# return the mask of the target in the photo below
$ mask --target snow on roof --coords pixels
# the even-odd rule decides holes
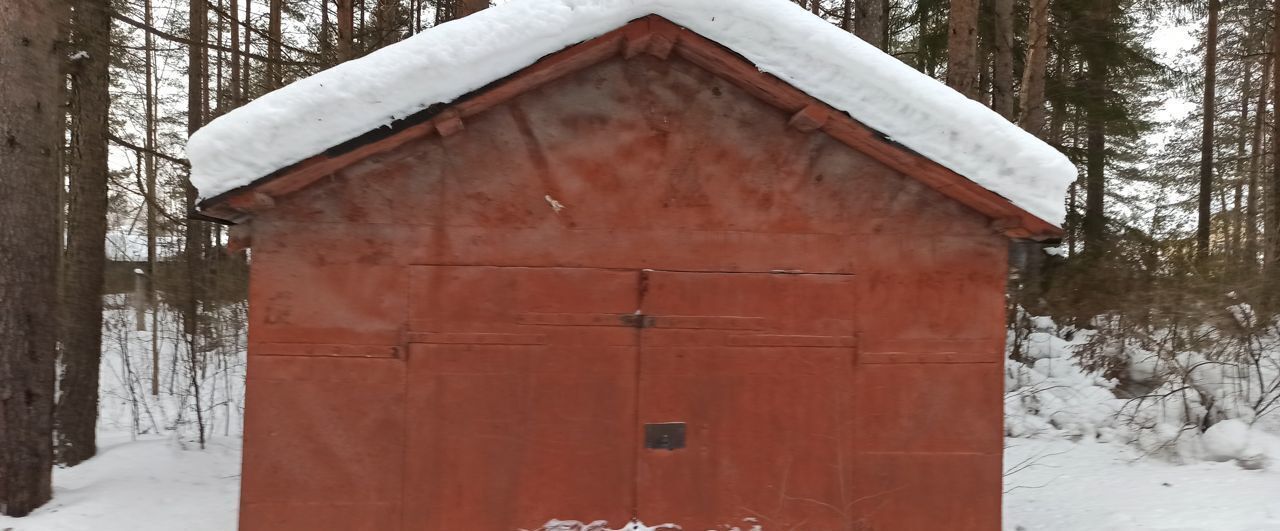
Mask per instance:
[[[191,136],[187,148],[194,184],[205,198],[229,191],[435,104],[448,102],[531,65],[540,58],[654,13],[737,52],[756,66],[858,120],[903,145],[1002,196],[1041,219],[1059,226],[1065,218],[1064,194],[1078,172],[1066,156],[984,107],[787,0],[515,0],[442,25],[358,59],[349,61],[268,94],[211,122]]]

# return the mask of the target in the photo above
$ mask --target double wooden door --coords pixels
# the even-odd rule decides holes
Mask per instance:
[[[423,266],[413,272],[404,486],[404,530],[534,530],[551,520],[607,521],[617,529],[634,517],[649,524],[674,523],[687,530],[740,528],[834,530],[849,526],[852,483],[851,442],[855,296],[849,275],[646,271],[562,268]]]

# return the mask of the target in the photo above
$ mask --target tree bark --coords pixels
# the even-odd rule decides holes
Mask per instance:
[[[198,320],[200,276],[203,253],[204,231],[199,221],[187,220],[184,229],[184,252],[187,289],[183,302],[182,315],[186,346],[192,361],[197,355]],[[199,67],[204,61],[203,46],[191,46],[189,50],[188,107],[187,133],[189,137],[204,125],[203,102],[207,91],[207,80],[201,75],[205,70]],[[279,11],[281,0],[271,0],[273,30],[269,32],[269,49],[275,49],[268,64],[268,83],[275,83],[279,72]],[[192,0],[191,28],[193,42],[205,42],[206,30],[204,23],[203,0]],[[193,211],[199,194],[189,178],[184,183],[185,211]],[[199,389],[193,385],[194,408],[199,426],[199,444],[204,448],[204,436]],[[191,365],[191,371],[195,370],[194,360]]]
[[[56,154],[63,142],[64,46],[65,26],[71,14],[64,0],[5,0],[0,3],[0,161],[0,282],[0,513],[21,517],[51,499],[52,434],[57,328],[56,309],[58,250],[60,245],[54,222],[59,209],[56,200],[62,176]]]
[[[1227,269],[1233,276],[1237,276],[1244,271],[1243,227],[1244,209],[1243,200],[1246,170],[1245,165],[1248,141],[1247,137],[1250,130],[1250,109],[1252,89],[1252,63],[1245,59],[1241,64],[1241,87],[1236,138],[1236,149],[1234,165],[1233,194],[1233,208],[1231,218],[1231,229],[1230,262]]]
[[[1258,215],[1260,188],[1260,175],[1264,155],[1262,151],[1266,120],[1266,113],[1271,77],[1272,56],[1267,52],[1262,58],[1261,87],[1257,94],[1254,112],[1254,124],[1251,141],[1246,204],[1245,207],[1244,266],[1251,275],[1257,272],[1259,248]]]
[[[1013,88],[1014,66],[1013,52],[1014,42],[1013,11],[1013,0],[993,0],[994,19],[994,62],[992,78],[992,109],[1010,121],[1014,120],[1014,97]]]
[[[282,12],[282,0],[271,0],[269,5],[268,22],[268,54],[267,75],[268,91],[278,88],[283,85],[283,79],[281,66],[282,52],[281,44],[282,40],[281,22]]]
[[[489,7],[489,0],[442,0],[437,4],[436,25],[472,14]],[[802,8],[807,4],[800,0]]]
[[[336,7],[337,29],[337,52],[339,62],[343,62],[354,57],[354,43],[353,39],[354,31],[354,5],[353,0],[336,0]]]
[[[978,0],[952,0],[948,18],[948,59],[946,79],[947,85],[972,99],[978,99],[977,76],[978,72],[977,45]]]
[[[1264,227],[1266,240],[1264,273],[1267,299],[1271,302],[1270,307],[1275,311],[1280,294],[1280,240],[1280,156],[1275,155],[1280,148],[1280,120],[1273,114],[1271,141],[1272,171],[1269,195],[1267,199],[1267,217]],[[1280,101],[1280,63],[1273,59],[1272,68],[1272,105]],[[1272,53],[1280,53],[1280,29],[1272,34]],[[1276,24],[1280,24],[1280,0],[1275,0],[1273,7]]]
[[[1210,240],[1214,161],[1213,150],[1215,115],[1215,96],[1219,0],[1209,0],[1205,60],[1205,82],[1203,98],[1203,118],[1199,183],[1198,217],[1196,239],[1196,253],[1198,261],[1208,258]]]
[[[243,85],[241,91],[241,98],[246,102],[253,99],[252,87],[251,83],[252,79],[251,67],[252,51],[252,12],[253,0],[245,0],[245,23],[243,63],[241,74]]]
[[[489,0],[458,0],[459,6],[458,17],[463,17],[480,11],[489,7]]]
[[[156,190],[157,176],[155,155],[157,141],[156,134],[156,117],[153,36],[148,32],[144,32],[145,62],[144,66],[145,88],[145,99],[144,126],[145,130],[143,162],[146,185],[145,191],[147,236],[146,244],[147,258],[146,274],[148,307],[153,311],[151,381],[151,396],[159,396],[160,366],[159,346],[155,340],[157,335],[154,329],[156,296],[154,276],[156,272],[157,252],[157,215]],[[152,0],[144,0],[144,20],[147,25],[152,24]]]
[[[1085,108],[1086,160],[1086,193],[1084,217],[1082,221],[1082,233],[1085,252],[1095,256],[1106,248],[1105,184],[1106,136],[1105,104],[1103,101],[1094,101]],[[1085,86],[1097,99],[1101,100],[1106,89],[1108,70],[1104,60],[1095,53],[1086,59],[1087,63]]]
[[[238,0],[230,0],[229,9],[232,21],[229,46],[231,53],[230,76],[229,82],[230,86],[231,107],[237,107],[243,104],[241,82],[240,38],[239,9]]]
[[[333,58],[333,51],[332,42],[333,34],[330,16],[329,15],[329,0],[321,0],[320,4],[321,22],[320,31],[318,37],[318,46],[320,54],[322,58],[322,62],[328,65]]]
[[[1028,49],[1025,60],[1021,89],[1021,107],[1019,115],[1019,125],[1025,130],[1042,139],[1046,137],[1045,81],[1047,69],[1048,49],[1048,15],[1049,0],[1031,0],[1027,34]]]
[[[59,396],[55,411],[55,445],[58,461],[70,467],[95,456],[99,371],[102,343],[102,313],[108,197],[108,134],[110,34],[110,0],[77,0],[72,26],[72,50],[81,55],[71,61],[71,112],[75,130],[72,147],[72,160],[61,310],[61,343]]]
[[[854,15],[853,20],[854,34],[863,40],[882,50],[886,49],[886,28],[885,13],[887,9],[887,0],[854,0]]]
[[[398,42],[402,30],[401,23],[401,13],[399,0],[378,0],[375,16],[374,26],[376,30],[378,40],[377,47],[382,47]]]

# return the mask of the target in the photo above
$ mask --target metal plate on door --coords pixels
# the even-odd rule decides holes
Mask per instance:
[[[682,422],[670,422],[668,423],[655,423],[645,424],[645,448],[663,450],[677,450],[685,447],[686,424]]]

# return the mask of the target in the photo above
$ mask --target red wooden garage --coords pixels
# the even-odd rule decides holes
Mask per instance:
[[[201,214],[234,224],[235,243],[252,246],[250,345],[240,524],[245,531],[534,530],[553,520],[672,523],[685,529],[842,530],[992,530],[1000,527],[1005,263],[1010,238],[1055,238],[1056,223],[904,144],[753,63],[736,49],[661,16],[632,17],[445,103],[431,101],[392,125],[345,138],[298,161],[206,191]],[[665,4],[721,4],[727,17],[798,11],[782,1],[673,0]],[[490,29],[522,5],[513,2],[425,33]],[[226,124],[252,122],[269,97],[223,118]],[[287,141],[255,133],[235,140],[240,150]],[[992,114],[973,129],[1021,134]],[[229,154],[202,158],[193,137],[193,161],[198,173]],[[525,0],[559,5],[590,4],[582,0]],[[1033,192],[1061,201],[1061,188]],[[351,106],[315,112],[363,113]]]

